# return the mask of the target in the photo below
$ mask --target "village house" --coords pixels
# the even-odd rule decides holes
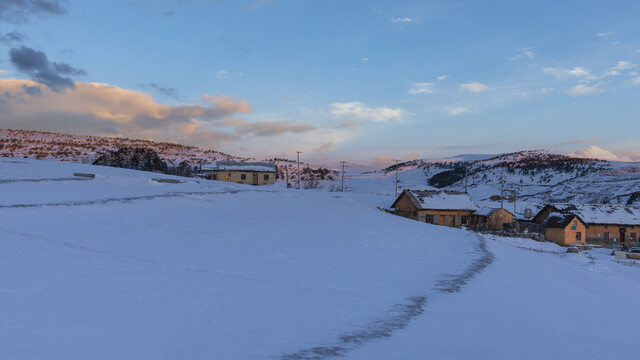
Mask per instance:
[[[221,162],[202,163],[201,172],[207,174],[207,178],[214,180],[256,185],[274,184],[276,176],[276,167],[274,163],[252,162]]]
[[[514,221],[514,214],[503,208],[480,207],[473,215],[470,225],[470,228],[476,230],[503,230],[508,225],[512,224]]]
[[[405,189],[398,197],[391,206],[394,210],[394,214],[423,222],[432,224],[456,227],[465,226],[469,224],[472,216],[478,207],[466,192],[451,191],[443,190],[411,190]]]
[[[627,246],[637,243],[640,236],[640,207],[627,206],[623,205],[599,204],[584,204],[580,205],[572,204],[548,204],[539,211],[531,221],[546,226],[546,222],[553,216],[560,217],[569,217],[574,215],[580,218],[585,224],[584,241],[589,243],[610,244],[615,241],[616,244],[623,244]],[[553,240],[546,236],[547,240]],[[571,237],[571,233],[566,235]]]
[[[580,217],[572,214],[565,214],[551,213],[549,217],[546,218],[543,224],[546,240],[554,242],[559,245],[565,246],[578,244],[581,245],[586,243],[586,225]]]

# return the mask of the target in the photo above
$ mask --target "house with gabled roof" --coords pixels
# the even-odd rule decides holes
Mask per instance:
[[[564,217],[574,215],[580,218],[585,224],[585,241],[592,243],[598,243],[609,244],[614,241],[618,244],[623,243],[628,244],[637,243],[640,236],[640,207],[634,206],[606,204],[560,204],[549,204],[545,206],[533,217],[532,221],[543,225],[551,216]]]
[[[274,184],[276,177],[276,167],[274,163],[254,162],[241,162],[220,161],[202,164],[201,168],[201,172],[207,174],[207,177],[212,180],[225,181],[255,185]]]
[[[503,208],[479,207],[477,211],[473,214],[470,228],[476,230],[503,230],[505,226],[514,222],[514,214]]]
[[[469,225],[471,217],[478,208],[466,192],[442,190],[413,190],[405,189],[398,197],[391,206],[394,210],[394,214],[423,222],[439,225],[458,227],[465,225]]]

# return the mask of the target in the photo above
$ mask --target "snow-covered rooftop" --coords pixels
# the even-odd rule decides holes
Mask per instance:
[[[238,171],[261,172],[276,172],[275,164],[271,163],[259,162],[233,162],[219,161],[217,162],[213,162],[202,164],[202,170],[217,171]]]
[[[465,192],[441,190],[408,190],[403,191],[418,209],[457,210],[466,210],[475,211],[479,208],[472,200],[470,196]]]
[[[632,206],[604,204],[549,204],[558,212],[564,214],[574,214],[580,217],[585,223],[590,224],[630,225],[640,225],[640,207]]]

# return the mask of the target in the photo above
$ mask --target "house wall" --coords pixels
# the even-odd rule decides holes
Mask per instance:
[[[203,170],[203,172],[209,173],[208,179],[212,179],[214,174],[217,181],[225,181],[239,183],[250,184],[258,185],[271,184],[275,184],[275,172],[261,172],[239,171],[207,171]],[[253,180],[253,176],[254,172],[258,176],[258,180],[257,184],[254,184]],[[266,181],[263,177],[268,174],[268,178]],[[227,179],[227,174],[230,174],[230,179]],[[246,177],[246,179],[242,179],[243,173]]]
[[[456,227],[461,226],[463,216],[467,216],[467,224],[470,224],[473,211],[465,210],[418,210],[407,196],[403,194],[396,204],[395,210],[395,214],[401,216],[416,220],[423,222],[427,222],[427,215],[433,216],[433,222],[429,222],[437,225],[452,226]]]
[[[635,234],[636,243],[640,237],[640,225],[636,226],[603,225],[595,225],[591,224],[586,228],[587,234],[587,239],[591,242],[600,242],[610,244],[613,239],[616,239],[616,243],[620,243],[620,234],[619,230],[621,227],[626,229],[625,237],[625,241],[631,241],[632,237],[632,234]],[[607,242],[605,239],[605,232],[609,232],[609,239]]]
[[[489,216],[487,218],[487,225],[488,229],[493,230],[499,230],[504,229],[504,225],[513,223],[513,215],[507,211],[503,209],[499,209]]]
[[[584,224],[579,221],[576,217],[573,217],[570,223],[564,228],[546,228],[545,233],[545,237],[547,241],[553,241],[559,245],[565,246],[569,245],[578,244],[586,244],[586,228]],[[579,232],[581,235],[581,241],[576,240],[576,234]],[[575,225],[575,229],[571,229],[574,225],[574,221],[577,221],[577,224]]]

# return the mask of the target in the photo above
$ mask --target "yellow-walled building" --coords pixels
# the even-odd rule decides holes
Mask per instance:
[[[637,243],[640,236],[640,207],[623,205],[601,204],[548,204],[539,211],[532,221],[544,225],[547,220],[553,215],[560,216],[565,216],[574,215],[580,218],[585,224],[585,241],[591,243],[610,244],[614,242],[619,246],[622,242],[627,247]]]
[[[276,179],[276,169],[275,164],[271,163],[253,162],[212,162],[203,164],[200,171],[208,174],[208,178],[212,180],[224,181],[247,184],[255,185],[274,184]]]
[[[410,190],[406,189],[401,193],[391,206],[394,210],[394,214],[427,223],[438,225],[457,227],[469,225],[473,214],[478,208],[466,192],[439,190]]]

